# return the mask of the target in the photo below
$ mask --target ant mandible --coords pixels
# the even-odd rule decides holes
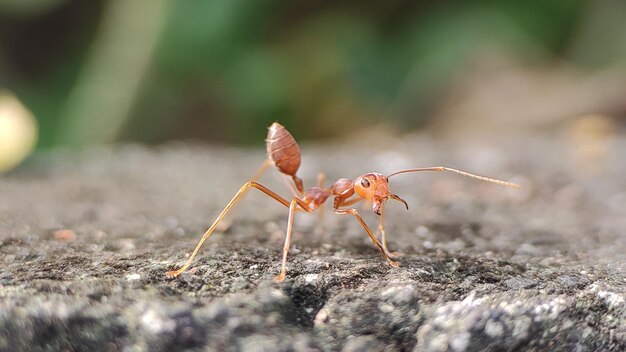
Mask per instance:
[[[456,169],[441,166],[407,169],[395,172],[387,176],[376,172],[370,172],[358,177],[354,181],[346,178],[339,179],[332,186],[325,188],[323,184],[323,176],[319,178],[317,187],[313,187],[305,192],[302,181],[296,174],[301,164],[301,155],[299,147],[292,135],[279,122],[274,122],[269,128],[266,142],[268,158],[252,179],[244,184],[226,206],[203,236],[187,261],[180,269],[166,272],[167,277],[172,278],[181,274],[189,267],[206,239],[210,236],[229,211],[245,194],[251,188],[255,188],[277,201],[289,209],[285,242],[283,247],[282,266],[280,274],[275,277],[275,281],[282,282],[285,278],[287,257],[290,246],[294,220],[294,214],[298,211],[304,211],[310,213],[324,204],[329,197],[333,197],[333,209],[336,214],[354,216],[391,266],[398,267],[399,263],[393,260],[394,256],[387,248],[384,227],[384,205],[387,200],[391,199],[401,202],[408,208],[407,202],[390,191],[388,183],[390,177],[405,173],[428,171],[448,171],[476,179],[514,188],[521,188],[518,184],[480,176]],[[294,196],[288,200],[255,181],[265,170],[271,163],[283,174],[291,177],[295,190],[290,183]],[[361,201],[371,202],[373,212],[379,216],[379,231],[383,234],[380,242],[355,208],[346,208]]]

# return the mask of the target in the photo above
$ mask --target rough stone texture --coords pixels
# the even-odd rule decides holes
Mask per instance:
[[[230,228],[210,238],[190,270],[175,280],[166,279],[163,272],[180,266],[210,222],[264,158],[261,150],[237,150],[175,144],[154,148],[128,146],[38,155],[20,170],[0,178],[0,351],[160,351],[187,350],[210,351],[477,351],[490,350],[621,351],[626,349],[626,230],[626,139],[619,137],[591,161],[580,158],[565,137],[496,141],[460,146],[437,142],[419,135],[398,139],[382,139],[371,145],[359,141],[323,146],[304,145],[302,176],[310,186],[321,169],[332,179],[355,176],[370,171],[390,172],[404,167],[446,165],[519,182],[525,187],[519,192],[449,174],[402,175],[392,179],[391,188],[411,204],[408,213],[398,203],[388,205],[386,222],[391,248],[403,252],[399,269],[387,265],[353,218],[336,216],[326,209],[325,235],[316,235],[317,216],[298,214],[286,281],[278,285],[271,280],[278,271],[287,211],[267,197],[251,192],[234,214]],[[261,181],[285,195],[289,193],[272,170]],[[375,228],[376,216],[364,208],[365,219]]]

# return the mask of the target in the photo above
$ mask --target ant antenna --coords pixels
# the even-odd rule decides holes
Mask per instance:
[[[463,171],[446,167],[440,166],[438,167],[417,168],[411,169],[407,169],[395,172],[386,177],[388,178],[400,174],[405,173],[427,171],[448,171],[479,180],[493,183],[512,188],[519,189],[522,187],[518,184],[490,178],[473,174]]]

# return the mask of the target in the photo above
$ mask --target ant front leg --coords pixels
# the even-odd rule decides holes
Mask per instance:
[[[391,266],[396,267],[400,266],[399,262],[392,260],[381,243],[378,240],[364,221],[356,209],[335,209],[335,213],[339,215],[347,215],[349,214],[354,215],[357,220],[362,226],[376,246],[377,246],[385,258]]]
[[[397,251],[393,252],[390,252],[387,246],[386,239],[386,233],[384,227],[384,205],[381,205],[380,210],[380,215],[379,220],[378,231],[381,235],[381,240],[383,248],[388,257],[395,259],[396,259],[404,254],[402,253]]]

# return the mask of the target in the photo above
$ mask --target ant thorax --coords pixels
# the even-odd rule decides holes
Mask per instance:
[[[341,178],[335,182],[331,188],[332,194],[335,198],[334,197],[333,207],[336,209],[345,201],[349,198],[354,194],[354,184],[352,180],[345,178]]]

